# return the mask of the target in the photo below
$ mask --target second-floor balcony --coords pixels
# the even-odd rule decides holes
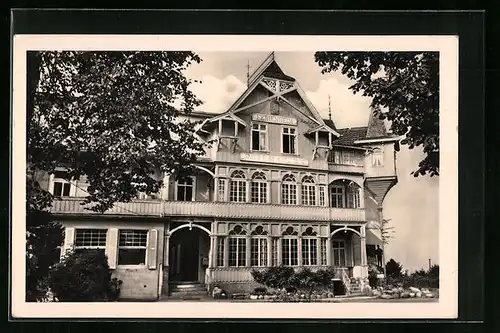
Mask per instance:
[[[251,219],[266,220],[307,221],[322,221],[361,222],[365,221],[365,209],[335,208],[330,207],[310,206],[265,204],[222,202],[173,201],[151,200],[136,200],[128,203],[116,203],[114,207],[103,214],[106,215],[157,217],[186,217],[209,218]],[[83,198],[64,198],[60,200],[55,200],[53,204],[52,213],[64,215],[96,215],[100,214],[87,209],[81,203]]]

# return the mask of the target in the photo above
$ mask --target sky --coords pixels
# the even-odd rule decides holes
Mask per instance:
[[[390,219],[389,226],[394,228],[394,235],[385,248],[386,260],[393,258],[403,265],[403,269],[414,270],[428,267],[429,258],[432,264],[439,264],[438,247],[438,177],[425,176],[416,178],[411,175],[411,171],[415,170],[423,155],[419,148],[409,150],[403,145],[401,150],[397,155],[398,184],[389,191],[384,202],[383,218]],[[328,98],[330,94],[332,118],[338,128],[366,126],[368,121],[370,98],[353,93],[348,88],[353,82],[338,72],[321,74],[321,69],[314,61],[314,53],[298,52],[275,52],[275,59],[285,73],[295,78],[310,100],[324,118],[328,118]],[[247,65],[250,65],[250,75],[269,54],[261,52],[199,52],[202,63],[193,65],[185,71],[187,77],[201,81],[201,83],[193,83],[191,90],[205,103],[196,110],[223,113],[239,96],[246,88]]]

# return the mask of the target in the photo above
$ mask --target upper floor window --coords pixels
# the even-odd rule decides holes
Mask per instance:
[[[230,190],[230,202],[246,202],[246,177],[243,171],[239,170],[235,170],[231,175]]]
[[[330,188],[330,198],[331,206],[335,208],[344,208],[344,187],[340,185],[331,185]]]
[[[302,204],[305,205],[316,205],[316,193],[314,181],[313,177],[308,175],[309,176],[304,176],[302,180]]]
[[[283,127],[282,130],[282,153],[291,154],[297,154],[296,145],[296,138],[297,140],[296,132],[296,128],[290,127]]]
[[[284,204],[293,205],[297,204],[297,186],[295,177],[291,174],[287,174],[283,177],[281,187],[281,203]]]
[[[255,123],[252,124],[252,128],[251,149],[255,151],[266,151],[267,149],[267,125],[265,124],[261,124]]]
[[[383,154],[382,149],[378,148],[374,148],[372,152],[372,166],[383,166]]]
[[[181,201],[194,201],[195,195],[195,179],[192,177],[184,177],[186,178],[181,179],[176,182],[176,200]]]
[[[63,171],[55,171],[51,178],[51,185],[50,183],[51,191],[50,191],[54,196],[59,197],[70,196],[74,195],[74,190],[75,188],[67,178],[67,172]]]
[[[267,183],[265,174],[262,172],[256,172],[252,175],[251,190],[251,201],[254,203],[266,203],[267,201]]]

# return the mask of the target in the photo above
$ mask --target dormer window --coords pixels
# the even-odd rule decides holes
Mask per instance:
[[[63,197],[74,196],[75,188],[67,178],[67,171],[55,171],[51,176],[50,188],[50,192],[56,197]]]
[[[283,127],[282,130],[282,153],[289,154],[295,154],[297,153],[296,148],[296,140],[297,138],[296,133],[296,129],[292,127]]]
[[[251,148],[254,151],[266,151],[267,149],[267,126],[266,124],[262,124],[254,123],[252,126]]]

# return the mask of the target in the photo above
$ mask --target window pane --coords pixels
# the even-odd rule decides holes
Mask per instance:
[[[119,253],[118,264],[121,265],[136,265],[145,264],[145,259],[146,249],[119,249]]]
[[[188,201],[192,201],[193,199],[193,188],[192,186],[188,186],[186,187],[185,188],[185,199],[183,200]]]
[[[63,196],[69,196],[70,194],[70,184],[68,183],[64,183],[63,186]]]
[[[218,237],[217,240],[217,266],[222,267],[224,266],[224,238],[220,237]]]
[[[296,153],[295,150],[295,136],[291,136],[289,137],[290,141],[290,152],[291,154],[295,154]]]
[[[238,266],[241,267],[246,266],[246,239],[242,238],[239,238],[238,241]]]
[[[283,145],[283,153],[290,153],[290,148],[289,135],[285,134],[284,133],[282,137]]]
[[[259,142],[260,144],[259,149],[262,150],[266,150],[266,134],[265,132],[261,132],[260,134],[260,138]]]
[[[229,266],[233,267],[236,266],[237,266],[237,238],[229,238]]]
[[[257,131],[252,131],[252,150],[259,150],[259,132]]]
[[[75,240],[75,247],[95,247],[99,246],[106,247],[106,243],[107,229],[76,229]]]
[[[53,193],[54,196],[61,196],[62,194],[62,183],[58,182],[54,182],[54,186]]]
[[[147,241],[147,230],[120,230],[119,245],[120,246],[141,246],[146,247]]]

